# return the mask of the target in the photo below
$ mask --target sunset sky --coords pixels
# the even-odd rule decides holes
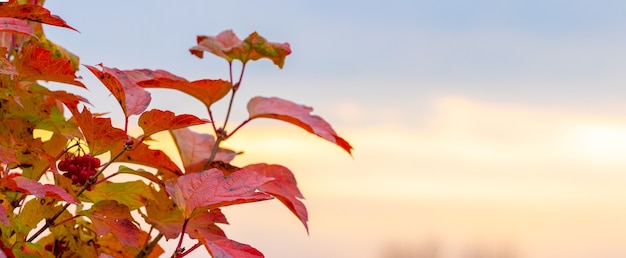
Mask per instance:
[[[335,130],[355,147],[353,158],[339,148],[292,125],[272,121],[252,122],[224,144],[246,153],[234,161],[239,165],[257,162],[284,164],[295,173],[310,213],[310,237],[296,218],[276,200],[223,209],[232,224],[224,228],[231,238],[252,245],[271,257],[419,257],[466,257],[571,258],[626,257],[626,72],[625,1],[510,0],[318,1],[108,1],[48,0],[46,6],[80,32],[46,26],[48,37],[81,57],[81,63],[131,69],[137,68],[164,69],[191,80],[227,77],[227,62],[207,54],[202,60],[188,54],[198,35],[213,35],[230,28],[242,38],[255,30],[271,41],[289,42],[293,51],[282,70],[265,60],[248,65],[233,117],[235,121],[246,118],[245,104],[251,96],[277,96],[309,106],[334,126]],[[80,70],[89,91],[54,85],[86,96],[99,112],[109,112],[119,126],[123,117],[112,96],[90,73]],[[205,116],[201,103],[177,93],[154,90],[152,107]],[[165,136],[159,146],[171,151]],[[407,256],[392,256],[403,251]],[[225,106],[218,105],[217,115]]]

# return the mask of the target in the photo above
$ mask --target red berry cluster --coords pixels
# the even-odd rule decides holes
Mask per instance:
[[[58,166],[58,170],[65,171],[64,176],[71,179],[73,184],[84,185],[90,177],[96,174],[96,170],[101,164],[99,159],[94,157],[89,154],[86,154],[82,156],[77,156],[65,159],[59,162]]]

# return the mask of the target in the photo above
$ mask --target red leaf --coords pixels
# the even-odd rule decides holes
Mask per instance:
[[[220,33],[216,36],[197,36],[197,45],[191,48],[190,52],[200,58],[203,58],[203,52],[205,51],[210,52],[216,55],[225,59],[230,62],[234,59],[237,59],[232,52],[236,51],[240,49],[243,42],[236,36],[232,30],[225,30]],[[228,52],[229,53],[234,56],[229,56]]]
[[[142,142],[131,150],[124,152],[115,162],[124,162],[142,165],[150,167],[155,168],[161,172],[167,172],[176,175],[183,175],[179,168],[163,151],[159,150],[150,149],[148,145]],[[112,150],[113,153],[118,153],[122,151],[123,143],[115,146]],[[138,140],[132,139],[136,142]]]
[[[14,18],[10,18],[2,17],[4,18],[0,18],[0,31],[22,34],[30,36],[37,38],[34,33],[33,30],[27,21],[19,19]]]
[[[296,180],[292,172],[288,168],[278,165],[270,165],[262,163],[260,164],[253,164],[245,167],[242,169],[248,169],[256,172],[261,175],[274,178],[275,180],[269,182],[259,187],[259,190],[267,193],[275,197],[279,200],[297,216],[303,224],[308,232],[308,227],[307,223],[308,219],[308,214],[305,205],[298,199],[304,199],[304,198],[297,186]]]
[[[2,5],[2,8],[0,8],[0,17],[10,17],[30,21],[43,23],[56,26],[68,28],[77,31],[70,26],[63,20],[58,16],[50,14],[50,11],[42,6],[30,4],[19,4],[16,2],[12,2],[9,4]]]
[[[31,194],[39,198],[50,197],[58,199],[74,204],[76,203],[74,199],[62,188],[55,185],[49,184],[42,184],[37,181],[18,175],[19,176],[9,177],[5,180],[12,180],[15,184],[14,190]],[[13,185],[12,183],[7,185]]]
[[[6,164],[17,163],[19,162],[15,154],[15,150],[13,149],[7,148],[3,146],[0,145],[0,163]]]
[[[145,111],[151,100],[151,95],[141,87],[137,85],[136,81],[131,77],[130,77],[123,71],[113,68],[106,67],[101,64],[98,65],[102,67],[102,71],[98,70],[96,67],[85,65],[109,90],[118,101],[123,110],[126,117],[133,115],[138,115]]]
[[[218,169],[209,169],[201,172],[183,175],[179,177],[175,183],[171,181],[166,182],[166,190],[178,206],[184,212],[186,218],[190,218],[195,210],[200,209],[212,209],[224,206],[272,199],[269,195],[255,191],[258,187],[272,180],[272,179],[258,174],[253,171],[243,169],[226,176]]]
[[[296,104],[290,101],[274,97],[270,98],[260,97],[254,97],[248,104],[247,108],[250,115],[249,119],[260,118],[260,117],[276,119],[291,123],[300,127],[307,131],[336,144],[349,153],[351,153],[351,149],[353,149],[347,141],[337,135],[330,125],[319,116],[309,114],[314,110],[310,107]]]
[[[51,81],[70,84],[85,88],[85,85],[79,81],[76,80],[81,78],[77,77],[71,63],[71,60],[63,58],[54,58],[51,51],[32,44],[26,44],[22,50],[20,56],[16,60],[14,64],[16,69],[19,71],[19,79],[23,81],[33,81],[40,80]]]
[[[141,235],[141,231],[137,226],[134,221],[127,206],[112,200],[104,200],[96,203],[88,210],[81,212],[81,214],[87,216],[93,221],[94,229],[98,235],[103,235],[110,232],[114,234],[119,241],[125,246],[140,247],[139,238]]]
[[[198,239],[205,247],[213,257],[228,258],[237,258],[241,257],[252,258],[264,257],[262,253],[256,249],[248,245],[244,244],[228,239],[223,231],[214,223],[226,223],[226,219],[219,209],[213,209],[209,212],[205,212],[197,215],[191,218],[187,226],[186,233],[192,238]]]
[[[242,41],[234,34],[232,30],[227,30],[220,33],[216,36],[197,36],[197,46],[190,48],[190,52],[200,58],[203,58],[203,51],[210,52],[225,59],[229,62],[233,60],[239,60],[244,63],[250,60],[257,60],[263,58],[268,58],[281,68],[283,67],[286,56],[292,52],[288,43],[279,43],[269,42],[256,32],[251,33],[247,38]]]
[[[183,129],[171,130],[170,132],[180,153],[182,162],[186,173],[202,171],[210,156],[215,142],[213,135],[196,133],[187,128],[181,128]],[[219,148],[214,160],[215,161],[220,161],[229,162],[238,154],[235,152],[227,149]]]
[[[102,118],[93,116],[88,109],[84,108],[82,112],[77,114],[74,116],[87,142],[91,154],[95,156],[102,154],[110,150],[117,145],[123,145],[123,143],[127,137],[126,133],[122,130],[111,125],[111,118]]]
[[[164,111],[153,109],[152,110],[142,113],[138,120],[139,126],[143,129],[144,133],[144,138],[149,136],[157,132],[168,130],[172,130],[189,127],[190,126],[204,124],[208,122],[207,120],[201,119],[195,116],[187,114],[180,115],[176,116],[173,112],[169,111]]]
[[[169,78],[154,78],[156,79],[141,81],[137,83],[144,88],[165,88],[178,90],[191,96],[201,101],[207,108],[228,94],[232,86],[230,82],[222,80],[214,80],[206,79],[189,82],[181,78],[181,79],[176,80]]]

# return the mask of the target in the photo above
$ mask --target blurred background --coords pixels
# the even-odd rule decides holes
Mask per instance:
[[[276,96],[310,106],[355,147],[352,157],[337,147],[292,125],[270,120],[250,123],[224,145],[244,153],[233,162],[238,165],[260,162],[282,164],[294,171],[308,208],[310,236],[294,215],[276,201],[240,205],[223,209],[231,224],[223,228],[232,239],[255,246],[268,257],[459,258],[626,257],[626,89],[626,33],[626,1],[519,0],[503,1],[492,0],[288,1],[111,1],[48,0],[46,6],[80,32],[46,26],[48,37],[81,57],[82,64],[98,64],[125,69],[164,69],[191,80],[228,77],[227,62],[207,54],[202,60],[188,53],[197,35],[213,35],[232,28],[242,39],[255,30],[271,41],[291,43],[292,51],[282,70],[265,60],[249,64],[235,106],[232,122],[247,118],[245,103],[253,96]],[[88,97],[97,112],[109,112],[117,125],[121,125],[123,116],[112,96],[85,68],[80,72],[89,91],[62,85],[53,85]],[[207,117],[201,102],[168,90],[152,90],[153,107]],[[174,154],[168,135],[161,135],[157,145]],[[219,103],[215,112],[218,122],[224,119],[225,104]],[[177,243],[169,240],[164,247],[170,251]],[[204,126],[193,130],[209,132]]]

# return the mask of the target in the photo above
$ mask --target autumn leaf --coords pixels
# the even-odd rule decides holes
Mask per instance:
[[[186,173],[197,172],[203,170],[205,165],[208,161],[214,146],[215,140],[213,135],[197,133],[187,128],[181,128],[183,129],[171,130],[170,132],[174,140],[176,146],[180,154],[183,165]],[[238,154],[235,152],[227,149],[219,148],[214,160],[219,161],[229,162]]]
[[[62,209],[62,206],[56,204],[58,203],[55,200],[46,198],[46,199],[33,198],[24,204],[21,211],[17,215],[15,220],[13,224],[15,229],[19,232],[25,235],[35,228],[39,222],[45,219],[53,216]]]
[[[19,175],[13,174],[16,176],[11,176],[4,178],[0,179],[1,185],[11,190],[22,192],[33,195],[40,198],[50,197],[65,201],[69,203],[76,204],[75,200],[62,188],[55,185],[49,184],[42,184],[37,181]]]
[[[107,181],[94,185],[91,190],[83,193],[81,199],[96,203],[103,200],[114,200],[127,206],[132,211],[144,206],[151,200],[155,198],[150,191],[150,187],[140,180],[135,181],[119,182],[109,182]]]
[[[345,140],[337,135],[330,125],[319,116],[309,114],[314,110],[310,107],[296,104],[290,101],[274,97],[269,98],[263,97],[254,97],[249,102],[247,106],[249,114],[249,119],[262,118],[271,118],[280,120],[291,123],[304,129],[307,131],[336,144],[350,154],[351,154],[352,146]]]
[[[214,223],[220,223],[227,224],[226,218],[219,209],[213,209],[209,211],[206,211],[191,218],[187,225],[186,232],[191,238],[199,240],[205,247],[213,257],[228,258],[237,258],[241,257],[250,258],[255,258],[264,257],[262,253],[256,249],[246,244],[243,244],[227,238],[224,232]]]
[[[175,175],[183,175],[179,167],[162,151],[157,149],[151,149],[144,141],[135,146],[132,150],[126,151],[115,160],[115,162],[122,162],[142,165],[154,168],[161,172],[166,172]],[[113,150],[112,148],[112,153],[121,153],[124,147],[122,144],[117,144]],[[131,140],[137,142],[136,138]]]
[[[53,57],[51,51],[35,45],[36,44],[26,44],[22,50],[19,56],[14,63],[15,68],[19,71],[19,79],[23,81],[32,81],[41,80],[59,82],[74,85],[85,88],[85,85],[76,79],[81,79],[75,75],[75,71],[69,59]]]
[[[139,126],[143,129],[144,133],[143,137],[145,138],[155,133],[166,130],[172,130],[189,127],[190,126],[204,124],[208,122],[207,120],[199,118],[193,115],[188,114],[184,114],[176,116],[173,112],[169,111],[165,111],[153,109],[142,113],[138,120]]]
[[[137,226],[134,221],[127,206],[113,200],[104,200],[96,203],[88,210],[79,213],[88,217],[93,221],[94,229],[98,235],[103,235],[112,232],[121,243],[126,246],[139,247],[139,238],[141,234],[141,230]]]
[[[243,64],[250,60],[257,60],[263,58],[267,58],[273,61],[276,66],[283,67],[286,56],[292,52],[288,43],[279,43],[269,42],[256,32],[251,33],[247,38],[242,41],[236,36],[232,30],[227,30],[220,33],[216,36],[197,36],[197,46],[190,48],[190,52],[202,59],[204,51],[210,52],[231,62],[234,60],[240,60]]]
[[[7,211],[5,207],[1,205],[0,206],[0,221],[3,225],[8,226],[12,223],[7,219]]]
[[[15,150],[10,148],[7,148],[1,145],[0,146],[0,163],[5,164],[17,163],[19,162],[15,154]]]
[[[304,198],[297,186],[296,180],[292,172],[288,168],[278,165],[270,165],[263,163],[259,164],[254,164],[246,166],[242,169],[248,169],[256,172],[261,175],[274,178],[275,179],[259,187],[260,191],[265,192],[275,197],[283,203],[292,213],[298,217],[305,227],[308,233],[308,227],[307,223],[308,219],[308,214],[305,205],[298,199],[304,199]]]
[[[50,11],[42,6],[30,4],[20,4],[16,1],[9,4],[3,5],[0,9],[0,17],[9,17],[14,18],[47,24],[71,29],[77,31],[77,30],[68,25],[65,21],[58,16],[50,14]]]
[[[3,225],[7,226],[11,226],[11,222],[8,218],[9,214],[12,216],[14,216],[12,212],[9,212],[13,210],[12,209],[10,202],[7,198],[4,194],[0,194],[0,221]],[[2,247],[2,245],[0,242],[0,247]]]
[[[140,209],[139,212],[146,222],[158,229],[160,233],[164,235],[168,240],[176,238],[180,235],[184,221],[184,217],[181,210],[176,207],[176,205],[167,193],[165,189],[162,186],[158,191],[151,187],[151,191],[156,200],[149,200],[145,209],[147,214],[143,214]]]
[[[127,118],[132,115],[138,115],[145,111],[151,100],[151,95],[141,87],[130,77],[123,71],[113,68],[106,67],[101,64],[98,65],[102,68],[102,71],[93,66],[85,65],[109,90],[117,100],[123,110],[124,113]]]
[[[6,58],[8,51],[6,47],[0,47],[0,74],[12,75],[16,75],[17,73],[11,61]]]
[[[85,139],[86,140],[91,154],[95,156],[105,153],[117,145],[123,145],[122,143],[126,140],[127,136],[123,130],[112,126],[110,118],[103,118],[94,116],[87,108],[83,108],[82,112],[74,115],[74,118],[80,128]]]
[[[218,169],[211,169],[200,172],[184,175],[178,178],[175,183],[171,181],[166,182],[166,190],[178,206],[183,212],[186,218],[191,218],[194,211],[201,209],[212,209],[225,206],[271,199],[269,195],[255,191],[258,187],[272,180],[272,178],[262,176],[253,171],[243,169],[226,176]]]
[[[51,97],[64,104],[72,114],[72,115],[76,115],[79,114],[78,108],[78,104],[82,102],[83,103],[85,103],[90,104],[88,100],[81,96],[76,95],[65,91],[50,91],[46,94],[50,97]]]
[[[181,78],[180,79],[162,78],[156,78],[151,80],[139,81],[138,83],[141,87],[148,88],[164,88],[177,90],[187,94],[201,101],[208,108],[214,103],[218,101],[228,94],[232,86],[230,82],[223,80],[214,80],[206,79],[189,82]]]
[[[150,200],[146,206],[146,214],[143,214],[140,209],[139,212],[146,222],[158,229],[160,233],[164,235],[166,239],[173,239],[179,236],[183,228],[183,223],[185,219],[181,210],[177,208],[175,203],[169,196],[163,187],[158,190],[151,188],[152,196],[153,194],[156,200]]]
[[[1,18],[0,19],[0,31],[21,34],[31,36],[36,38],[36,37],[30,25],[29,25],[27,21],[20,19],[3,17]]]
[[[160,179],[151,172],[149,172],[143,169],[135,169],[137,170],[124,166],[119,166],[117,173],[124,174],[130,174],[142,177],[151,181],[159,185],[164,185],[164,184],[161,179]]]

